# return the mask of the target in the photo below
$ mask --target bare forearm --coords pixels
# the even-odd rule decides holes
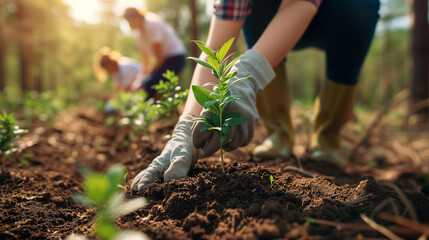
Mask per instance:
[[[268,60],[272,67],[276,66],[296,44],[304,33],[306,29],[317,12],[317,8],[310,2],[297,0],[284,0],[279,10],[276,15],[267,27],[264,33],[256,43],[253,48],[254,49],[260,51]]]

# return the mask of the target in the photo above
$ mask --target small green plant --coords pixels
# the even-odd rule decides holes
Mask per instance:
[[[233,55],[226,56],[234,40],[234,38],[224,44],[218,52],[214,51],[204,43],[200,41],[196,41],[196,43],[201,50],[208,56],[207,62],[194,57],[188,57],[203,66],[211,69],[214,77],[218,79],[220,83],[209,83],[204,86],[213,86],[213,91],[207,90],[201,86],[193,85],[192,90],[198,103],[211,112],[212,118],[204,116],[195,119],[194,121],[201,122],[207,124],[200,130],[203,131],[208,130],[216,132],[220,134],[220,150],[222,171],[225,172],[224,166],[223,149],[223,145],[231,126],[240,124],[248,120],[242,117],[239,113],[232,112],[225,115],[224,113],[230,104],[241,97],[231,95],[230,91],[234,86],[251,76],[237,79],[231,82],[229,80],[236,76],[239,72],[230,72],[231,67],[243,56],[241,55],[228,63],[228,59]]]
[[[313,220],[315,219],[309,218],[311,217],[307,217],[305,223],[304,224],[305,226],[309,226],[316,221]]]
[[[177,75],[173,71],[167,70],[163,75],[166,81],[162,80],[156,85],[152,87],[159,93],[162,94],[162,100],[157,100],[156,103],[157,110],[159,115],[163,117],[164,119],[168,119],[177,120],[179,116],[179,112],[177,110],[178,106],[185,100],[188,94],[189,90],[187,89],[183,91],[179,85],[179,80]]]
[[[21,161],[19,162],[23,165],[27,165],[28,164],[28,160],[34,156],[35,155],[31,154],[27,153],[29,154],[23,154],[21,157]]]
[[[52,92],[48,91],[41,93],[34,91],[26,92],[23,104],[24,113],[24,117],[26,124],[30,124],[31,120],[36,117],[45,124],[49,124],[55,116],[57,116],[61,111],[65,109],[66,105],[62,100],[56,97]]]
[[[119,93],[117,99],[112,100],[112,104],[122,117],[123,118],[119,121],[119,125],[126,126],[131,126],[133,130],[133,135],[140,135],[142,131],[144,135],[149,136],[149,129],[150,125],[154,122],[157,115],[157,108],[153,103],[153,99],[146,100],[148,94],[142,90],[136,93],[129,93],[123,92]]]
[[[83,187],[84,193],[74,193],[73,198],[76,202],[86,207],[95,209],[96,215],[95,232],[100,239],[105,240],[113,239],[118,232],[115,225],[115,219],[131,212],[145,205],[147,201],[143,198],[137,198],[126,201],[125,198],[125,194],[121,188],[125,182],[126,171],[124,166],[120,164],[115,164],[110,167],[105,174],[92,172],[86,168],[81,171],[84,176]]]
[[[273,175],[270,175],[269,180],[270,178],[270,185],[272,189],[274,179]]]
[[[16,151],[16,149],[13,145],[14,141],[20,136],[28,132],[27,130],[20,129],[17,125],[16,121],[13,114],[8,114],[5,112],[0,113],[0,157],[1,167],[2,173],[5,173],[4,162],[5,158],[9,156],[12,153]]]

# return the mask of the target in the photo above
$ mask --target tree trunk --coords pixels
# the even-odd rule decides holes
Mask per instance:
[[[191,18],[191,36],[192,40],[198,40],[199,38],[199,31],[197,21],[198,12],[197,7],[197,0],[190,0]],[[199,49],[195,43],[191,42],[190,48],[191,56],[196,57],[198,57]],[[192,63],[192,70],[196,65],[196,64],[193,60]]]
[[[412,49],[413,67],[412,71],[411,94],[412,101],[410,109],[412,114],[417,115],[420,123],[429,123],[429,81],[429,40],[428,9],[428,4],[427,0],[414,0],[413,6],[414,12],[414,27],[412,33]]]
[[[43,85],[43,59],[44,61],[42,51],[41,52],[39,48],[40,53],[36,54],[35,68],[34,81],[34,90],[35,90],[40,93],[41,91],[42,93]]]
[[[25,18],[24,7],[22,0],[17,0],[16,5],[17,9],[15,14],[16,20],[18,23],[18,32],[17,36],[18,48],[18,56],[20,68],[20,75],[19,80],[20,78],[21,91],[25,91],[29,89],[28,83],[30,71],[29,55],[28,48],[28,44],[30,37],[28,33],[29,31],[28,23]]]
[[[0,36],[3,36],[1,37],[0,38],[0,92],[3,92],[5,88],[6,84],[6,46],[4,26],[1,18],[0,21]]]

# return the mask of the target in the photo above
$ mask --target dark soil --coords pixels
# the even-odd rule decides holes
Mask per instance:
[[[371,217],[380,224],[391,228],[394,224],[377,218],[376,212],[385,212],[396,214],[391,204],[379,209],[382,202],[389,197],[402,215],[410,219],[410,212],[415,210],[421,223],[429,223],[429,208],[428,183],[423,174],[428,173],[429,159],[425,154],[417,151],[419,162],[408,153],[408,144],[396,145],[394,140],[386,142],[386,135],[376,135],[353,156],[354,161],[347,164],[344,170],[327,164],[317,163],[306,160],[307,133],[303,132],[306,128],[297,124],[296,158],[263,160],[252,157],[251,151],[255,145],[262,142],[265,136],[264,128],[258,124],[256,137],[249,147],[239,149],[226,155],[226,173],[221,173],[219,155],[199,160],[186,178],[165,183],[159,179],[138,195],[148,198],[150,204],[117,220],[120,229],[133,229],[144,232],[153,239],[347,239],[361,237],[384,237],[369,227],[361,218],[361,214]],[[123,163],[128,169],[128,185],[126,189],[130,198],[137,197],[129,192],[129,185],[135,175],[150,164],[151,160],[159,154],[166,142],[164,136],[170,133],[175,125],[171,122],[160,123],[153,127],[150,141],[140,141],[129,139],[129,129],[103,125],[105,116],[90,108],[82,107],[75,111],[70,111],[60,117],[49,127],[33,124],[30,133],[21,137],[18,142],[21,152],[12,155],[5,163],[8,173],[0,175],[0,239],[60,239],[72,233],[81,233],[91,238],[96,238],[90,230],[94,223],[94,213],[74,203],[70,198],[73,191],[80,191],[82,179],[77,169],[78,164],[86,165],[95,171],[103,171],[115,163]],[[406,209],[404,202],[392,188],[384,184],[381,180],[388,180],[400,187],[411,203],[413,209]],[[360,137],[349,127],[345,131],[345,146],[351,149]],[[285,170],[287,166],[298,166],[297,158],[301,161],[304,169],[314,175],[313,179],[299,173]],[[419,236],[418,232],[407,229],[398,234],[405,238],[416,240]],[[325,222],[309,222],[309,218],[336,222],[337,227],[330,226]],[[24,166],[21,162],[22,154],[34,154]],[[414,138],[400,141],[414,143],[426,138]],[[270,185],[270,175],[275,178]],[[341,223],[353,224],[351,228]],[[375,162],[377,167],[368,167]]]

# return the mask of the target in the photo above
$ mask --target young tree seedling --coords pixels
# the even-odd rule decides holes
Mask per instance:
[[[1,169],[2,173],[5,173],[4,162],[6,157],[7,157],[11,154],[17,150],[13,145],[14,141],[20,136],[28,132],[27,130],[20,129],[17,125],[16,121],[13,114],[8,114],[5,112],[0,113],[0,155]]]
[[[23,154],[21,157],[21,161],[19,162],[23,165],[27,165],[29,161],[29,159],[33,157],[35,155],[31,154],[27,153],[28,154]]]
[[[270,178],[270,185],[272,189],[273,183],[274,178],[273,175],[270,175],[269,180]]]
[[[146,204],[146,200],[142,197],[126,201],[125,198],[125,194],[120,187],[124,185],[126,173],[125,168],[122,164],[115,164],[109,168],[105,174],[101,173],[95,173],[86,168],[81,171],[84,176],[83,187],[84,193],[74,193],[73,198],[76,202],[86,207],[95,209],[96,215],[95,232],[100,239],[105,240],[112,240],[118,233],[115,224],[115,219],[140,208]]]
[[[145,136],[149,136],[149,127],[154,121],[157,114],[157,109],[153,103],[153,99],[147,99],[147,93],[142,90],[135,93],[122,92],[118,94],[118,98],[111,101],[112,104],[122,117],[123,118],[119,121],[119,125],[126,126],[131,126],[133,130],[132,135],[139,136],[142,131]]]
[[[157,100],[156,102],[157,112],[162,118],[167,119],[177,120],[179,116],[177,109],[180,104],[185,100],[188,94],[189,90],[187,89],[183,91],[179,83],[179,79],[175,72],[168,69],[163,75],[166,81],[162,80],[156,85],[152,87],[160,94],[162,94],[162,100]]]
[[[220,136],[220,150],[222,171],[225,172],[224,166],[223,149],[223,145],[226,139],[231,126],[238,125],[248,120],[242,117],[241,114],[234,112],[229,113],[225,115],[224,113],[228,106],[236,100],[241,99],[241,97],[232,95],[230,91],[232,88],[250,76],[242,78],[234,79],[231,83],[231,80],[239,73],[231,70],[232,66],[243,56],[241,55],[228,63],[228,59],[233,55],[226,56],[235,38],[232,38],[222,46],[218,52],[214,51],[202,41],[195,41],[199,48],[206,54],[208,58],[207,62],[194,57],[188,57],[199,64],[212,70],[212,74],[219,80],[219,83],[209,83],[203,86],[213,86],[213,91],[207,90],[201,86],[193,85],[192,90],[198,103],[211,112],[212,118],[204,116],[195,119],[194,121],[201,122],[207,124],[200,130],[203,131],[208,130],[217,132]]]

